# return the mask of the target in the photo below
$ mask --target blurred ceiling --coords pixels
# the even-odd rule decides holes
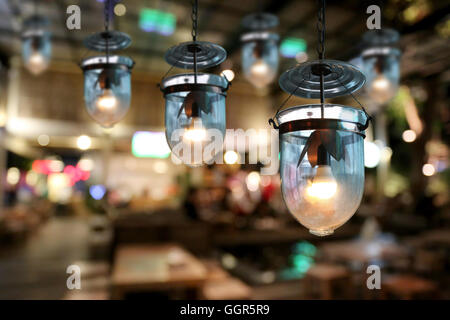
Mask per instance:
[[[82,76],[77,64],[90,53],[83,45],[83,39],[90,34],[103,30],[103,3],[99,0],[0,0],[0,56],[5,64],[20,65],[22,21],[36,12],[50,19],[53,43],[52,64],[49,71],[36,78],[20,68],[2,84],[8,83],[8,97],[15,97],[8,102],[9,131],[17,135],[20,130],[34,144],[39,133],[72,137],[82,134],[101,136],[102,132],[84,111]],[[328,0],[326,15],[327,30],[326,39],[326,57],[348,61],[359,53],[361,37],[366,30],[367,6],[378,3],[383,9],[382,26],[395,28],[401,33],[402,65],[402,82],[445,73],[444,81],[449,81],[450,51],[450,0],[398,0],[380,1]],[[267,128],[267,120],[285,97],[276,81],[268,90],[258,91],[244,80],[240,71],[240,36],[244,31],[240,23],[245,15],[262,10],[276,14],[280,20],[280,25],[276,30],[280,35],[281,40],[287,37],[303,38],[307,43],[307,53],[310,59],[316,59],[317,30],[317,0],[199,0],[199,40],[210,41],[223,45],[228,52],[227,68],[231,68],[237,73],[227,100],[227,128]],[[129,145],[129,138],[135,130],[163,130],[164,102],[156,84],[169,68],[163,59],[165,51],[171,46],[191,39],[191,0],[125,0],[119,2],[126,6],[126,15],[113,17],[113,28],[128,33],[132,39],[132,45],[123,52],[136,60],[133,78],[133,97],[130,111],[122,122],[114,130],[116,135],[127,139],[124,144]],[[138,22],[142,8],[156,9],[176,15],[176,30],[170,37],[142,31]],[[68,30],[66,26],[66,8],[74,3],[81,7],[81,30]],[[295,59],[281,58],[280,72],[297,64]],[[299,99],[293,98],[291,102],[296,103]]]
[[[450,1],[446,0],[372,1],[328,0],[326,15],[327,21],[326,56],[346,60],[357,54],[361,36],[366,30],[367,6],[378,3],[383,9],[383,26],[396,28],[403,35],[401,44],[404,51],[403,74],[430,73],[430,69],[444,70],[448,67],[449,43],[448,38],[450,31],[449,21]],[[49,18],[53,35],[53,61],[67,61],[78,62],[88,53],[81,43],[87,35],[103,30],[103,0],[0,0],[0,51],[8,57],[20,53],[20,33],[22,20],[35,12],[34,2],[37,2],[37,12]],[[239,51],[240,45],[239,37],[243,31],[240,22],[245,15],[261,10],[276,14],[281,21],[277,29],[282,39],[288,36],[293,36],[305,39],[308,45],[308,54],[311,59],[317,57],[315,52],[317,37],[316,29],[317,9],[317,1],[313,0],[226,0],[199,0],[199,39],[218,43],[225,47],[236,69],[240,61]],[[125,5],[127,13],[123,16],[115,16],[113,23],[115,29],[128,33],[133,38],[133,45],[125,52],[137,61],[136,70],[153,73],[159,76],[169,68],[162,58],[168,47],[191,38],[191,0],[114,0]],[[170,37],[142,31],[138,25],[140,10],[144,8],[150,8],[172,13],[176,16],[176,30]],[[66,8],[73,3],[81,7],[81,30],[68,30],[66,26]],[[282,59],[281,70],[295,64],[295,59]]]

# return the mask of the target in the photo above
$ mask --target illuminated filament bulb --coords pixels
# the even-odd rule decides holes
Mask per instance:
[[[262,59],[258,59],[251,67],[251,74],[258,77],[265,76],[270,72],[270,69],[268,65]]]
[[[382,74],[378,74],[374,79],[369,89],[369,96],[377,102],[380,103],[385,103],[391,99],[395,94],[395,87],[390,81],[387,77]]]
[[[183,135],[183,139],[187,142],[200,142],[205,141],[207,137],[207,133],[206,130],[203,125],[201,118],[197,117],[193,117],[191,122],[189,126],[185,129],[185,131]]]
[[[110,111],[115,110],[118,104],[117,99],[111,89],[104,89],[103,93],[102,94],[98,99],[96,103],[97,106],[100,111]]]
[[[35,50],[30,56],[28,61],[27,61],[26,65],[29,71],[33,74],[37,75],[44,71],[47,67],[47,61],[43,55],[38,51]]]
[[[308,196],[314,199],[321,200],[326,200],[330,199],[334,197],[337,191],[337,184],[335,179],[332,173],[330,165],[319,165],[317,169],[316,174],[311,185],[308,186],[306,191]]]
[[[390,88],[390,83],[389,81],[384,75],[380,74],[374,79],[372,85],[374,90],[381,91],[389,90]]]

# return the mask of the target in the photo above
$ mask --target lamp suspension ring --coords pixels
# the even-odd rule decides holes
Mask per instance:
[[[130,46],[131,42],[130,36],[125,33],[117,31],[103,31],[91,35],[87,37],[84,41],[84,45],[89,49],[95,51],[101,52],[122,50]]]
[[[277,16],[269,13],[260,12],[256,13],[250,14],[244,17],[241,23],[244,28],[250,30],[258,30],[258,31],[270,29],[275,27],[279,25],[279,20]]]
[[[283,73],[278,81],[280,86],[285,92],[299,97],[311,99],[317,99],[321,97],[321,86],[320,79],[323,75],[323,89],[325,98],[330,98],[347,95],[360,89],[365,84],[365,78],[364,74],[351,64],[334,60],[317,60],[310,62],[306,62]]]
[[[167,63],[175,67],[185,69],[194,69],[194,62],[195,58],[194,55],[196,55],[196,64],[198,69],[204,69],[216,66],[223,62],[227,56],[225,49],[218,45],[210,42],[198,41],[189,41],[174,46],[167,50],[165,57]]]

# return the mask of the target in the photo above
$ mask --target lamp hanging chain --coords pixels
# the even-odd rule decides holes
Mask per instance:
[[[105,31],[106,51],[106,59],[107,65],[109,62],[109,18],[110,20],[109,12],[110,8],[111,0],[107,0],[105,1],[104,10],[104,18],[105,16],[104,25]]]
[[[193,0],[192,5],[192,11],[191,15],[192,23],[192,30],[191,34],[194,42],[195,42],[197,38],[198,26],[198,0]]]
[[[324,46],[325,40],[326,27],[325,14],[325,0],[318,0],[319,2],[318,20],[317,24],[318,40],[317,50],[318,56],[320,60],[324,59],[325,49],[325,44]]]
[[[194,81],[196,85],[197,83],[197,47],[195,43],[197,39],[198,27],[198,0],[193,0],[192,7],[192,12],[191,16],[192,22],[192,36],[194,44],[193,48],[194,68]]]

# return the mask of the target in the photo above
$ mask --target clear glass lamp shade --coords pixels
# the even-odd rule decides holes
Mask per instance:
[[[228,84],[225,78],[216,75],[200,73],[197,74],[197,85],[194,84],[195,78],[194,73],[177,75],[164,79],[161,88],[165,95],[165,119],[166,137],[173,154],[179,158],[186,165],[193,167],[211,163],[218,153],[222,151],[226,130],[225,94]]]
[[[308,105],[289,108],[279,113],[277,117],[281,129],[284,123],[299,120],[311,120],[326,123],[330,121],[338,125],[320,125],[316,128],[310,125],[301,129],[280,133],[281,162],[280,171],[282,183],[282,192],[286,205],[293,216],[313,234],[323,236],[331,234],[353,216],[359,206],[364,191],[364,150],[363,137],[356,124],[366,123],[367,117],[361,110],[344,106],[327,104],[324,110],[324,118],[321,119],[321,110],[320,105]]]
[[[87,111],[90,116],[103,127],[108,128],[112,127],[118,122],[124,118],[130,106],[131,96],[131,76],[130,69],[133,64],[131,59],[123,57],[115,56],[109,58],[110,64],[104,64],[101,63],[84,65],[84,97]],[[106,57],[95,57],[89,59],[102,59],[106,61]]]
[[[277,42],[278,37],[274,34],[268,34],[273,37],[267,37],[267,39],[257,39],[244,42],[242,48],[242,62],[241,60],[244,75],[251,84],[258,88],[262,88],[273,82],[277,74],[279,62],[279,58]]]
[[[366,90],[369,97],[379,104],[385,104],[396,95],[398,89],[400,76],[400,67],[399,54],[395,51],[382,55],[370,55],[363,58],[363,71],[367,79],[366,86]]]
[[[34,34],[23,37],[22,48],[22,56],[25,67],[34,75],[39,75],[48,68],[50,62],[52,50],[51,41],[51,34],[48,32],[38,32]]]

